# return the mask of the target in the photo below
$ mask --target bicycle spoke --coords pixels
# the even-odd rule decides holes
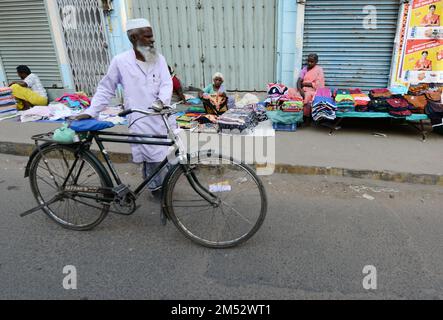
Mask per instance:
[[[52,188],[53,189],[57,191],[58,189],[48,182],[43,178],[41,176],[37,176],[37,180],[38,179],[42,181]]]
[[[220,206],[220,209],[222,213],[222,214],[225,218],[226,224],[227,222],[229,233],[232,235],[230,236],[234,235],[232,233],[233,228],[229,221],[228,217],[226,216],[224,211],[222,206],[221,208]]]
[[[242,218],[251,225],[253,225],[253,223],[251,222],[240,213],[240,212],[233,208],[233,206],[225,202],[221,202],[231,208],[231,210],[235,212],[236,214]]]

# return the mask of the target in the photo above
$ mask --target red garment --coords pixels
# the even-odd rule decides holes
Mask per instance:
[[[173,90],[174,92],[178,90],[182,87],[181,84],[180,80],[175,76],[172,77],[173,86]]]

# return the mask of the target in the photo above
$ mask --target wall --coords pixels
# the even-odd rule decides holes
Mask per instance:
[[[127,0],[113,0],[113,10],[110,15],[106,17],[106,24],[108,31],[108,39],[109,37],[111,55],[114,56],[119,54],[130,49],[131,45],[128,39],[125,31],[127,18],[128,17],[127,10]]]
[[[300,21],[297,20],[298,5],[296,0],[279,0],[278,27],[278,42],[277,46],[278,48],[277,71],[277,81],[291,87],[296,85],[296,78],[299,74],[296,70],[297,61],[297,26]]]
[[[63,84],[63,87],[67,89],[74,89],[74,83],[64,38],[62,30],[62,22],[59,13],[58,4],[57,6],[56,0],[46,0],[46,4],[50,27],[51,29],[57,57],[60,67]]]

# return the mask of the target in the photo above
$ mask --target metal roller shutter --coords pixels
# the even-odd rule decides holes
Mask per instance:
[[[305,12],[304,45],[303,56],[304,62],[309,53],[317,53],[320,60],[319,64],[324,68],[327,86],[334,87],[358,87],[366,90],[378,87],[386,87],[388,83],[400,5],[398,0],[349,1],[345,0],[307,0]],[[377,12],[377,29],[365,29],[362,23],[367,15],[364,11],[366,5],[376,6]]]
[[[201,87],[210,83],[213,74],[218,71],[223,73],[226,79],[225,83],[228,90],[251,91],[259,91],[264,90],[267,83],[274,81],[275,75],[276,53],[276,22],[277,0],[166,0],[133,0],[129,2],[129,14],[135,18],[148,18],[152,24],[157,43],[160,49],[170,64],[175,66],[180,77],[186,85]]]
[[[45,87],[63,87],[59,66],[54,47],[50,29],[44,0],[29,0],[25,1],[7,0],[0,0],[0,55],[6,75],[8,81],[17,80],[16,67],[23,64],[29,66],[33,73],[37,74]]]

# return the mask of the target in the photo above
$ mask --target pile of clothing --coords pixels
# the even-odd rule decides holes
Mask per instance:
[[[367,112],[369,109],[369,104],[371,100],[368,95],[364,93],[359,89],[354,89],[350,90],[350,92],[352,97],[353,97],[355,104],[355,111],[360,112]]]
[[[321,88],[323,89],[318,89],[312,105],[312,117],[314,121],[327,120],[335,120],[336,118],[337,107],[333,98],[332,97],[332,93],[330,89],[326,88]]]
[[[351,94],[350,90],[346,89],[337,89],[334,93],[336,107],[337,107],[339,112],[354,112],[355,110],[355,101],[352,95]]]
[[[300,95],[297,90],[293,88],[289,88],[283,84],[271,83],[267,85],[267,97],[265,101],[268,111],[280,110],[281,105],[285,102],[292,101],[304,101]]]
[[[267,121],[268,119],[266,105],[265,103],[260,102],[254,105],[254,106],[257,117],[257,120],[260,122]]]
[[[3,120],[15,117],[17,114],[17,110],[16,101],[12,94],[12,90],[8,87],[4,87],[6,88],[0,88],[0,120]]]
[[[181,129],[192,129],[196,127],[199,123],[198,121],[202,116],[206,115],[206,111],[204,107],[200,106],[192,106],[188,108],[186,112],[178,113],[177,116],[176,120],[178,125]]]
[[[0,107],[13,106],[17,105],[16,104],[16,101],[12,94],[12,89],[8,87],[4,87],[0,88]]]
[[[195,116],[191,116],[187,115],[184,113],[179,113],[181,114],[177,114],[177,116],[176,121],[178,126],[183,129],[191,129],[195,128],[198,124],[198,123]]]
[[[91,102],[87,95],[81,92],[78,92],[74,94],[65,94],[61,97],[56,99],[55,101],[58,102],[65,104],[65,105],[74,110],[80,110],[82,111],[90,107]]]
[[[393,96],[389,89],[385,88],[380,88],[382,89],[374,89],[370,90],[369,96],[371,100],[369,107],[369,111],[376,112],[388,112],[389,110],[390,105],[388,104],[387,100],[393,98]]]
[[[79,114],[79,112],[75,112],[64,104],[55,102],[54,102],[46,106],[36,106],[28,110],[21,112],[20,118],[21,122],[31,122],[43,120],[55,121],[59,120],[63,120],[69,117],[74,116]]]
[[[403,98],[390,98],[392,99],[387,99],[387,104],[388,102],[389,106],[388,110],[390,115],[396,117],[404,117],[411,116],[412,113],[411,113],[409,104],[407,100]]]
[[[221,116],[219,117],[218,122],[219,128],[222,133],[231,133],[232,131],[237,132],[243,134],[248,134],[258,125],[258,121],[256,113],[253,106],[246,106],[243,108],[234,108],[229,110]]]

